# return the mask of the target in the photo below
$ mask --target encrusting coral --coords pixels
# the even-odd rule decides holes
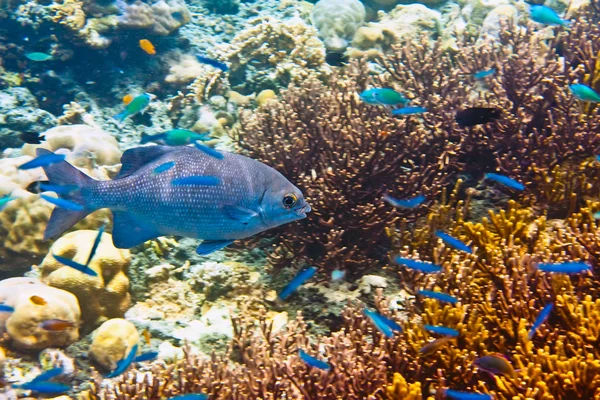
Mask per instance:
[[[92,342],[89,352],[90,357],[100,365],[107,370],[113,370],[116,366],[117,362],[123,359],[128,353],[134,345],[138,344],[140,337],[138,331],[132,323],[122,318],[114,318],[106,321],[97,329],[92,333]]]

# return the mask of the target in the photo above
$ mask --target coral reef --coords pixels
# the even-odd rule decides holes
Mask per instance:
[[[317,29],[327,49],[334,52],[343,52],[348,45],[358,28],[364,24],[366,13],[364,6],[359,0],[319,0],[315,5],[311,13],[311,22]]]
[[[83,328],[90,330],[107,320],[111,318],[121,318],[130,305],[129,280],[126,274],[131,258],[129,250],[114,248],[111,234],[103,233],[95,255],[88,266],[99,275],[93,277],[66,266],[54,259],[53,254],[75,260],[81,264],[85,264],[97,235],[97,231],[85,230],[79,230],[67,234],[55,241],[40,266],[42,280],[49,285],[62,289],[74,294],[79,300],[82,310]]]
[[[138,344],[140,337],[134,325],[130,322],[121,318],[114,318],[106,321],[97,329],[92,333],[92,341],[89,352],[91,358],[106,370],[111,370],[115,369],[117,362],[124,358],[129,352],[134,345]]]

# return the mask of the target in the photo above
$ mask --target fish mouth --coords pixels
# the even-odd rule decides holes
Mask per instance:
[[[306,218],[307,215],[306,214],[312,210],[309,204],[307,203],[306,203],[301,207],[299,208],[294,210],[295,213],[299,218],[300,219]]]

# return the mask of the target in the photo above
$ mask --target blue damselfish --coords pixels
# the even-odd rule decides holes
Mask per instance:
[[[523,184],[509,177],[500,174],[492,173],[486,173],[484,178],[487,179],[492,180],[503,185],[513,189],[521,191],[525,189]]]
[[[379,331],[387,337],[392,337],[395,331],[402,332],[402,327],[394,321],[374,311],[369,310],[365,308],[363,311],[365,315],[369,318]]]
[[[383,196],[383,200],[395,207],[402,208],[410,209],[415,208],[422,204],[426,200],[426,196],[420,195],[407,199],[397,199],[387,194]]]
[[[424,290],[420,290],[416,293],[422,296],[433,298],[443,302],[447,302],[452,304],[456,304],[458,301],[458,299],[448,294],[443,293],[439,292]]]
[[[26,170],[35,168],[48,166],[57,163],[64,161],[66,157],[64,154],[57,154],[49,152],[44,154],[40,155],[34,159],[19,166],[18,169],[22,170]]]
[[[308,365],[311,367],[313,367],[324,370],[328,370],[331,368],[329,364],[328,363],[311,356],[305,352],[301,349],[299,351],[299,355],[302,360]]]
[[[435,236],[439,238],[444,242],[449,245],[457,249],[465,252],[469,254],[473,254],[473,250],[467,245],[458,239],[451,236],[439,230],[435,232]]]
[[[396,263],[404,265],[409,268],[423,273],[434,273],[441,272],[442,267],[435,264],[401,257],[397,256],[394,259]]]
[[[110,373],[105,377],[112,378],[118,376],[124,373],[131,365],[134,361],[138,349],[138,345],[136,343],[131,349],[127,356],[123,359],[117,362],[117,367]]]
[[[316,273],[317,269],[316,267],[310,267],[303,270],[296,275],[288,285],[284,287],[278,297],[282,300],[284,300],[309,279]]]
[[[544,323],[549,316],[553,309],[553,303],[548,303],[550,304],[546,305],[538,315],[528,333],[528,337],[530,340],[534,337],[535,333],[540,326]]]
[[[538,265],[538,270],[545,272],[557,273],[570,274],[574,274],[583,272],[587,271],[591,269],[590,265],[584,262],[563,262],[561,263],[542,263]]]

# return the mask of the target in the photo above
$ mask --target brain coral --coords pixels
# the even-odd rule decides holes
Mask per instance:
[[[148,29],[152,34],[163,35],[167,35],[174,31],[191,20],[191,16],[183,0],[160,0],[149,3],[138,0],[130,4],[124,0],[119,0],[117,4],[121,12],[119,19],[119,26],[131,29]]]
[[[321,0],[315,4],[311,16],[311,20],[313,24],[318,30],[328,50],[340,52],[345,50],[358,28],[363,25],[366,14],[363,4],[357,0]]]
[[[0,301],[12,307],[16,310],[11,314],[3,313],[0,322],[0,332],[7,332],[15,347],[30,350],[40,350],[50,347],[63,347],[75,342],[79,337],[78,329],[80,320],[80,313],[79,304],[76,297],[69,292],[42,284],[38,280],[30,278],[10,278],[0,282]],[[48,331],[39,326],[42,322],[51,319],[58,319],[72,322],[74,326],[60,331]]]
[[[79,299],[82,309],[82,316],[85,328],[92,328],[111,318],[121,318],[130,305],[129,282],[126,272],[131,260],[129,250],[115,248],[110,234],[103,234],[96,253],[89,266],[99,274],[95,277],[89,276],[62,264],[55,260],[52,254],[60,255],[84,264],[89,256],[93,243],[97,235],[97,231],[85,230],[80,230],[69,233],[57,240],[50,249],[50,253],[45,257],[40,267],[43,281],[49,285],[63,289],[72,293]]]
[[[116,363],[122,359],[130,351],[133,346],[139,342],[140,337],[134,325],[130,322],[121,318],[114,318],[103,323],[98,329],[94,331],[92,342],[89,353],[94,360],[103,367],[108,370],[112,370],[116,367]]]

